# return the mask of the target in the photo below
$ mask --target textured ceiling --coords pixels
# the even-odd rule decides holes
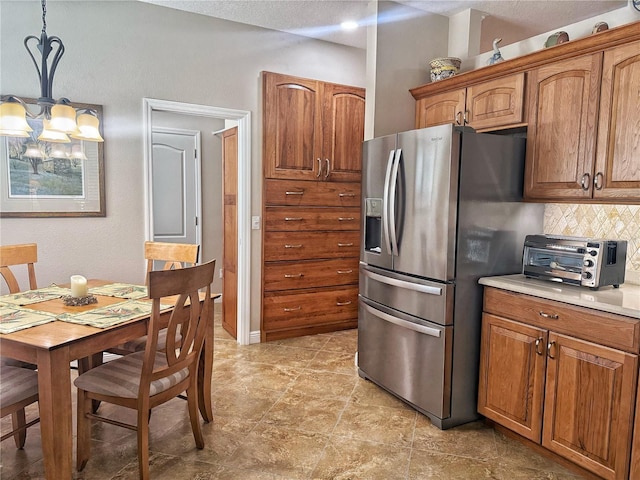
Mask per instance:
[[[350,32],[341,31],[339,24],[346,20],[355,20],[366,25],[369,0],[140,0],[145,2],[190,12],[325,40],[360,48],[366,48],[366,32],[363,28]],[[493,25],[505,25],[521,33],[521,40],[625,6],[628,0],[417,0],[405,0],[396,2],[416,9],[416,14],[434,14],[450,16],[471,8],[482,12],[493,18]]]

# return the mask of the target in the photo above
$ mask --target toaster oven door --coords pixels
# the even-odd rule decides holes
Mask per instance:
[[[577,285],[581,285],[584,254],[575,252],[557,251],[545,248],[525,247],[523,262],[523,273],[528,276],[543,278]]]

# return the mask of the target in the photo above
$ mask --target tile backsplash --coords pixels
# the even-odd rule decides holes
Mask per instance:
[[[626,273],[625,282],[640,284],[640,205],[609,205],[587,204],[545,204],[544,233],[549,234],[623,240],[628,242],[627,250]]]

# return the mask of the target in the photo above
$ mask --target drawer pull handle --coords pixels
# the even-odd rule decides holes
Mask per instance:
[[[356,219],[353,217],[340,217],[339,216],[338,221],[352,221]]]
[[[304,195],[304,191],[287,191],[286,190],[285,195]]]
[[[301,273],[297,273],[299,274],[284,274],[284,278],[302,278],[304,275]]]
[[[356,197],[356,194],[354,193],[341,193],[340,192],[339,197]]]
[[[582,176],[581,181],[581,186],[584,191],[585,191],[589,190],[590,182],[590,177],[589,173],[586,173]]]
[[[553,359],[557,358],[555,356],[551,354],[551,349],[556,347],[556,343],[557,342],[553,341],[549,343],[548,342],[547,351],[547,356],[552,359]]]
[[[347,302],[336,302],[336,305],[339,306],[344,306],[349,305],[353,302],[349,301],[345,301]]]
[[[318,163],[318,173],[316,174],[316,178],[319,178],[322,172],[322,162],[321,158],[318,157],[317,159]]]
[[[559,316],[558,314],[548,314],[542,311],[539,311],[539,315],[544,318],[547,318],[556,320],[560,317]]]
[[[354,245],[354,243],[352,242],[348,243],[338,243],[338,247],[350,247]]]
[[[300,248],[304,245],[300,244],[285,244],[284,248]]]
[[[541,337],[540,337],[536,339],[535,344],[535,350],[536,354],[540,355],[540,356],[544,355],[544,348],[543,343],[544,339]]]
[[[337,270],[337,274],[349,274],[353,273],[353,270],[351,269],[347,269],[349,270]]]
[[[283,219],[287,222],[292,221],[302,221],[303,219],[303,217],[285,217],[285,219]]]
[[[301,306],[296,306],[298,307],[288,308],[283,308],[283,311],[286,312],[290,312],[297,311],[301,310]]]

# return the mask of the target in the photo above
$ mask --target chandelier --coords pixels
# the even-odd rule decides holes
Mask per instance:
[[[59,62],[65,51],[64,44],[58,36],[48,36],[46,32],[46,0],[42,0],[42,30],[39,38],[33,35],[27,36],[24,40],[24,44],[34,64],[39,76],[41,97],[37,99],[38,113],[31,113],[25,101],[13,95],[4,95],[0,97],[0,136],[23,137],[30,137],[33,130],[27,121],[27,117],[42,120],[42,132],[38,137],[39,141],[58,143],[69,143],[73,139],[97,142],[104,141],[99,132],[99,121],[96,111],[87,108],[75,109],[67,98],[54,99],[52,93],[52,86],[56,69]],[[37,48],[41,60],[39,65],[33,52],[33,45]],[[49,66],[48,58],[53,53],[52,61]]]

